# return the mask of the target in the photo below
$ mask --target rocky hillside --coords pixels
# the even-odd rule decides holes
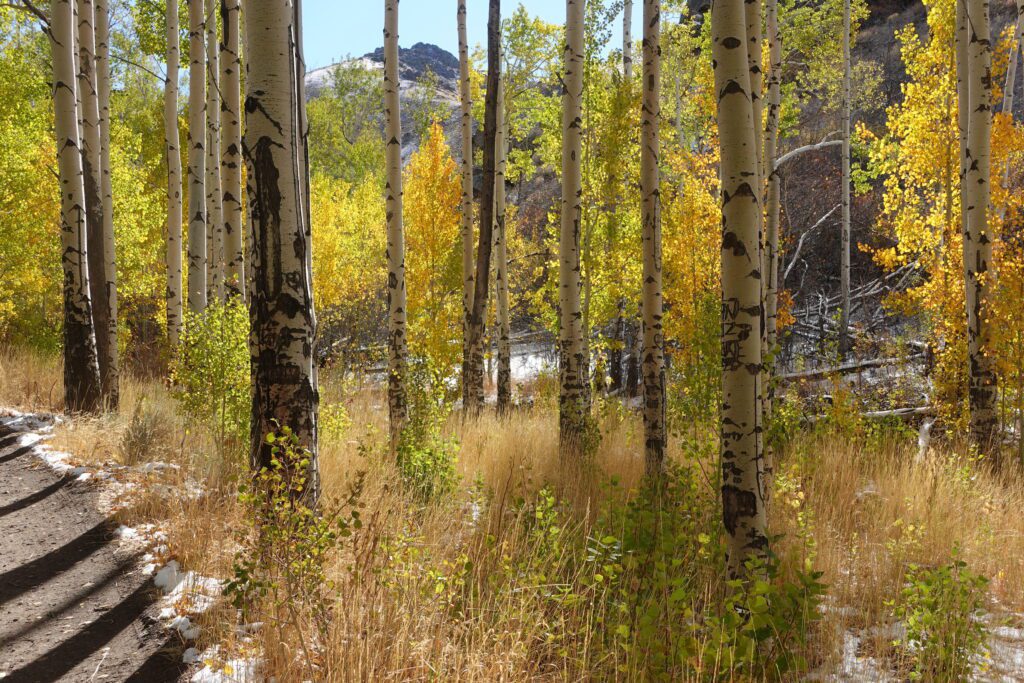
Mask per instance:
[[[436,76],[436,91],[433,96],[433,103],[443,110],[447,109],[449,114],[443,124],[449,142],[456,156],[461,153],[461,139],[458,133],[458,122],[459,96],[458,91],[459,61],[457,57],[434,44],[418,43],[409,48],[399,48],[400,80],[399,90],[402,107],[403,131],[403,158],[407,160],[418,144],[413,128],[411,113],[413,108],[422,98],[423,89],[420,84],[430,71]],[[306,76],[307,98],[317,98],[328,87],[339,64],[333,64],[310,72]],[[384,64],[383,47],[352,60],[345,64],[357,63],[368,70],[383,72]]]

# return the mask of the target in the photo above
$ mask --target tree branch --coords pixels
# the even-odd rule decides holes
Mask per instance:
[[[828,135],[821,142],[796,148],[778,158],[773,168],[778,172],[782,165],[798,155],[831,147],[843,145],[841,140],[829,140],[827,139],[836,133],[833,132]]]
[[[32,14],[43,23],[48,30],[50,24],[49,19],[44,12],[38,8],[29,0],[21,0],[20,4],[18,3],[0,3],[0,7],[22,10]]]
[[[790,274],[798,259],[799,255],[804,243],[805,239],[822,225],[835,211],[839,209],[841,205],[837,205],[823,216],[810,228],[803,233],[799,239],[789,264],[784,272],[780,285],[784,285],[786,280]]]

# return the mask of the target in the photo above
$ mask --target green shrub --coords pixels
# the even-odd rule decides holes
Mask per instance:
[[[706,617],[701,635],[704,660],[717,663],[717,680],[779,680],[807,670],[808,662],[804,655],[813,632],[814,624],[821,619],[820,607],[827,587],[820,582],[821,572],[798,570],[793,578],[787,580],[780,575],[778,559],[770,556],[767,561],[753,560],[747,564],[747,579],[730,580],[727,584],[728,592],[719,614]]]
[[[970,571],[956,549],[951,563],[933,568],[911,567],[907,583],[902,592],[902,600],[894,608],[894,615],[904,624],[906,631],[905,647],[914,664],[912,676],[915,680],[938,681],[967,680],[972,670],[972,660],[983,652],[987,639],[987,628],[978,617],[982,611],[987,583],[987,578]]]
[[[443,373],[435,370],[429,363],[411,365],[407,381],[408,418],[401,435],[396,455],[398,468],[402,481],[418,500],[424,503],[434,501],[454,491],[458,483],[458,476],[455,466],[459,446],[456,440],[444,437],[441,430],[451,412],[446,399],[447,388]]]
[[[249,324],[248,313],[244,303],[234,299],[228,302],[212,301],[202,314],[186,313],[184,327],[172,369],[173,394],[186,417],[194,423],[209,429],[222,449],[248,443],[251,405],[250,384],[250,359],[248,346]]]
[[[318,659],[313,649],[326,641],[329,632],[334,584],[327,577],[327,568],[337,555],[342,541],[360,527],[359,499],[362,488],[362,476],[357,477],[343,502],[321,500],[316,510],[308,506],[304,497],[310,456],[290,429],[283,427],[278,434],[267,434],[267,443],[271,445],[270,467],[263,468],[255,475],[252,486],[241,486],[239,499],[250,512],[248,518],[254,520],[253,528],[241,532],[240,549],[235,556],[233,576],[225,586],[224,593],[249,623],[263,622],[277,631],[276,641],[294,652],[299,650],[313,680],[318,678],[313,667]]]

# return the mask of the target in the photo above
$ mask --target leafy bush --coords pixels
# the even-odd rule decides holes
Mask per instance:
[[[933,568],[911,567],[908,582],[902,592],[902,600],[894,609],[895,616],[904,623],[906,630],[906,648],[914,663],[912,677],[916,680],[966,680],[972,670],[972,660],[983,651],[987,638],[987,630],[983,622],[977,618],[982,611],[987,582],[986,578],[970,571],[965,562],[959,559],[959,551],[955,549],[953,559],[949,564]]]
[[[703,649],[706,661],[718,662],[720,680],[735,680],[736,676],[753,680],[777,680],[808,669],[808,663],[804,657],[814,624],[822,618],[819,610],[827,587],[820,582],[821,572],[799,570],[793,579],[787,580],[780,576],[778,559],[770,556],[767,561],[753,560],[747,565],[748,580],[737,579],[727,582],[728,593],[719,615],[705,619]]]
[[[455,466],[458,450],[457,440],[443,437],[442,428],[451,410],[445,402],[446,386],[443,373],[434,369],[430,362],[412,365],[407,380],[408,418],[403,430],[397,452],[397,463],[401,479],[418,500],[425,503],[435,500],[453,491],[459,482]]]
[[[251,404],[250,387],[250,361],[248,345],[249,325],[248,312],[243,302],[234,299],[228,302],[212,301],[201,315],[186,312],[183,330],[172,369],[171,379],[175,387],[173,394],[187,417],[211,430],[222,448],[248,442]]]
[[[242,486],[238,498],[250,512],[249,518],[255,520],[254,527],[244,532],[240,541],[241,549],[235,556],[233,578],[226,584],[224,593],[249,622],[263,621],[276,631],[276,642],[293,651],[300,651],[310,674],[315,679],[316,646],[326,642],[330,623],[331,601],[334,585],[327,577],[327,567],[335,558],[342,541],[362,526],[358,507],[363,477],[357,477],[343,502],[321,501],[316,510],[308,506],[304,496],[311,457],[290,429],[282,427],[279,434],[267,434],[267,443],[271,445],[270,467],[263,468],[255,476],[251,487]]]

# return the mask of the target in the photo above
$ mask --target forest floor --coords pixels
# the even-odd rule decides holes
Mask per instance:
[[[71,471],[59,473],[41,461],[32,442],[36,435],[10,428],[0,421],[0,644],[0,677],[4,682],[75,681],[134,681],[156,683],[178,680],[184,668],[179,648],[171,648],[178,635],[167,636],[157,619],[153,581],[139,570],[138,555],[118,543],[118,524],[100,510],[97,490]]]
[[[614,600],[646,576],[627,566],[608,574],[591,552],[632,539],[628,511],[643,470],[640,419],[617,400],[598,400],[601,431],[592,480],[577,480],[558,458],[554,381],[543,377],[528,387],[535,405],[499,420],[490,411],[477,422],[445,417],[437,428],[453,454],[454,488],[430,504],[417,499],[386,452],[387,408],[379,389],[350,385],[327,372],[322,378],[321,475],[325,501],[342,501],[358,481],[362,524],[328,550],[326,602],[329,616],[322,657],[313,676],[285,637],[316,632],[313,618],[280,629],[270,608],[246,615],[219,598],[221,581],[230,579],[251,525],[251,510],[238,500],[238,484],[248,467],[243,457],[222,453],[208,431],[186,422],[177,399],[161,381],[124,373],[120,413],[57,423],[33,456],[0,434],[0,680],[52,680],[54,671],[67,671],[69,680],[174,680],[172,663],[191,659],[193,681],[318,680],[646,680],[648,661],[626,659],[616,639],[623,632]],[[823,572],[824,601],[816,607],[810,639],[798,652],[808,660],[804,672],[784,680],[907,681],[915,656],[896,608],[917,568],[940,569],[957,560],[988,580],[976,618],[987,626],[971,681],[1007,683],[1024,680],[1024,478],[1017,468],[995,474],[956,442],[938,438],[921,457],[915,430],[865,424],[838,413],[810,428],[795,428],[777,462],[771,519],[783,582],[808,566]],[[685,594],[670,624],[688,623],[689,613],[713,620],[722,593],[715,436],[696,423],[672,438],[670,456],[691,474],[676,478],[670,560],[678,557]],[[0,404],[31,413],[60,413],[60,369],[55,359],[0,347]],[[669,680],[711,680],[718,671],[713,657],[678,662]],[[134,557],[118,549],[135,532],[142,538]],[[656,641],[637,639],[634,652],[669,642],[660,629]],[[309,591],[287,590],[287,604],[307,604]],[[168,595],[151,604],[152,574]],[[64,667],[18,678],[23,666]],[[64,479],[50,471],[57,456],[64,458]],[[679,643],[693,631],[664,631]],[[136,673],[161,661],[163,673]],[[928,613],[949,622],[941,607]],[[559,585],[569,599],[545,589]]]

